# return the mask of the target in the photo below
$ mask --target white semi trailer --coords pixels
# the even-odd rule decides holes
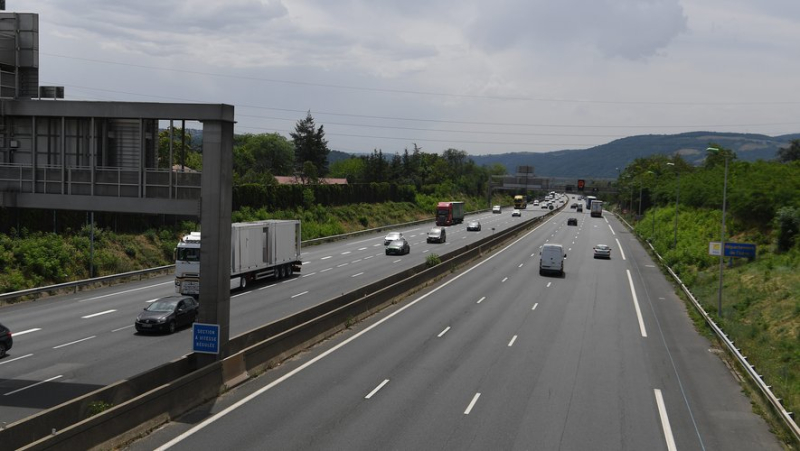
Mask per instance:
[[[231,249],[230,264],[231,288],[244,288],[249,282],[270,277],[281,278],[289,276],[301,269],[301,226],[299,220],[266,220],[246,223],[232,223],[231,228]],[[183,237],[175,249],[175,291],[181,294],[197,296],[200,292],[200,258],[201,232],[193,232]]]

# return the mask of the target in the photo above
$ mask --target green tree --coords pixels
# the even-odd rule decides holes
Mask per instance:
[[[345,160],[340,160],[330,165],[329,177],[338,178],[346,178],[349,183],[355,183],[363,180],[366,164],[363,158],[352,157]]]
[[[198,171],[202,169],[202,154],[191,147],[192,137],[190,131],[174,127],[172,129],[172,147],[171,145],[172,156],[171,165],[181,165]],[[157,168],[166,169],[170,167],[170,128],[159,132]]]
[[[324,138],[324,130],[322,125],[316,128],[314,120],[309,111],[306,118],[296,123],[295,130],[291,134],[294,144],[294,153],[295,169],[302,172],[305,162],[311,162],[316,168],[316,173],[320,178],[328,174],[328,156],[330,152],[327,146],[327,142]]]
[[[777,232],[777,246],[779,251],[784,252],[792,248],[800,231],[800,210],[792,207],[785,207],[778,210],[776,218]]]
[[[800,161],[800,139],[796,139],[791,142],[790,147],[783,147],[778,150],[777,154],[779,162],[783,163],[787,163],[793,161]]]
[[[234,154],[240,153],[242,158],[234,158],[234,171],[242,174],[252,170],[258,173],[267,172],[276,175],[292,175],[294,164],[294,147],[288,139],[276,133],[268,134],[247,134],[239,136],[237,140],[239,145],[234,150]]]

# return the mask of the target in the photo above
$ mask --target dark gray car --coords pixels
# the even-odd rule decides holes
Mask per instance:
[[[6,354],[8,350],[10,350],[13,344],[12,334],[10,330],[6,327],[0,323],[0,358],[3,358]]]
[[[172,334],[177,329],[184,326],[190,325],[195,322],[199,313],[199,305],[195,299],[190,296],[181,296],[177,295],[159,299],[152,303],[139,314],[135,322],[135,327],[138,332],[160,332],[165,331]]]

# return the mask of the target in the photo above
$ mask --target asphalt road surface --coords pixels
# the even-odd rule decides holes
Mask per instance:
[[[387,449],[678,450],[782,450],[762,419],[755,415],[735,379],[710,346],[694,329],[681,300],[636,240],[610,214],[601,219],[565,210],[514,243],[418,294],[232,391],[131,445],[129,449],[206,449],[229,450]],[[562,243],[567,253],[565,278],[538,275],[538,251],[545,242]],[[611,260],[593,260],[592,247],[600,242],[612,246]],[[578,226],[566,226],[567,217],[579,217]]]
[[[14,345],[7,357],[0,359],[0,425],[8,424],[60,403],[168,362],[191,352],[191,328],[181,330],[173,335],[143,335],[135,333],[133,325],[136,315],[151,302],[174,293],[174,276],[169,276],[45,299],[0,308],[0,321],[13,331]],[[301,273],[282,280],[265,280],[251,285],[244,291],[234,291],[231,296],[231,337],[318,304],[354,289],[421,263],[431,253],[441,254],[500,230],[550,211],[530,208],[520,217],[511,217],[510,207],[499,214],[484,213],[467,217],[482,221],[482,231],[466,232],[466,223],[448,227],[447,242],[442,244],[426,244],[426,234],[434,223],[400,229],[411,243],[411,253],[403,256],[384,256],[383,233],[305,248],[302,255],[304,264]]]

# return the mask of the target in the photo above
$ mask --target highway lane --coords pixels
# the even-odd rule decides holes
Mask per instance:
[[[638,243],[615,221],[565,211],[507,249],[480,261],[478,265],[415,297],[407,303],[379,315],[245,386],[215,403],[176,422],[131,447],[134,451],[169,444],[174,449],[192,449],[199,446],[226,449],[720,449],[732,450],[782,449],[761,419],[756,416],[730,373],[709,348],[709,342],[695,333],[682,304]],[[569,250],[565,278],[538,276],[538,248],[547,241],[563,243]],[[599,242],[614,243],[611,261],[591,259],[591,247]],[[568,216],[579,216],[579,227],[565,226]]]
[[[15,344],[11,354],[0,363],[0,420],[9,423],[81,394],[136,374],[191,352],[190,330],[185,329],[172,336],[134,334],[133,321],[138,312],[151,301],[173,293],[173,280],[170,276],[0,308],[0,319],[15,332]],[[301,274],[282,280],[267,280],[253,285],[243,292],[233,292],[231,303],[231,336],[236,335],[317,304],[350,290],[420,263],[431,252],[442,253],[486,236],[494,228],[501,230],[523,219],[511,218],[510,208],[499,215],[485,214],[475,215],[483,224],[482,232],[466,232],[464,224],[448,227],[448,241],[443,244],[427,244],[425,234],[433,224],[419,225],[402,230],[412,244],[411,254],[404,256],[384,256],[383,234],[310,247],[303,251],[304,266]],[[528,210],[525,216],[540,216],[547,211]]]

